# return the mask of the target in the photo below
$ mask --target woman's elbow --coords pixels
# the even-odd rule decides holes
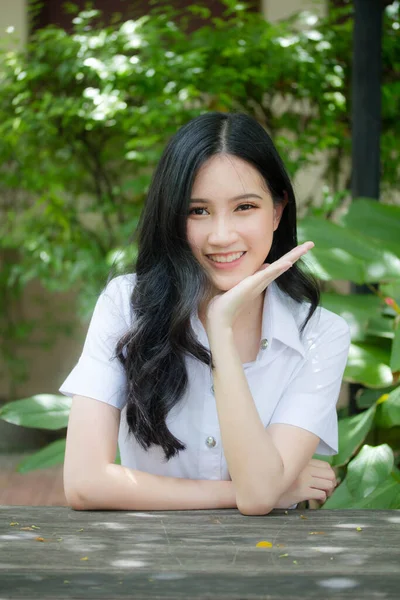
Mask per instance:
[[[64,490],[64,494],[66,498],[67,502],[67,506],[71,508],[73,510],[78,511],[87,510],[79,494],[67,493]]]
[[[269,514],[274,508],[270,506],[265,504],[243,503],[237,503],[237,506],[240,513],[246,516],[263,516]]]

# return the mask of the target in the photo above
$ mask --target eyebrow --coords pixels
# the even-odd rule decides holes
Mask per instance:
[[[236,196],[230,199],[229,202],[234,202],[243,199],[254,198],[258,198],[262,201],[262,197],[257,194],[253,193],[246,193],[248,194],[244,194]],[[193,198],[189,201],[192,203],[198,203],[213,204],[213,201],[205,199],[197,198]]]

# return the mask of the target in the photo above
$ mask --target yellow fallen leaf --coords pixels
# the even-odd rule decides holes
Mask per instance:
[[[45,541],[43,537],[36,537],[35,540],[36,541],[44,542]]]
[[[31,525],[32,529],[40,529],[40,527],[33,525]]]
[[[271,547],[274,545],[270,542],[266,541],[261,541],[256,544],[256,547]]]
[[[87,561],[88,559],[88,557],[84,557],[79,559],[82,561]]]
[[[293,564],[297,564],[297,560],[293,560]]]
[[[17,522],[11,522],[10,525],[11,526],[19,525],[19,523]]]
[[[288,515],[288,511],[286,509],[284,512],[285,515]]]
[[[287,557],[288,556],[287,552],[286,554],[279,555],[279,557]]]
[[[84,531],[84,529],[82,528],[77,531],[79,532]]]
[[[309,532],[309,536],[310,535],[325,534],[325,532],[321,531],[323,532]]]
[[[57,538],[57,541],[62,541],[63,540],[62,536],[61,538]]]
[[[307,520],[309,518],[303,515],[300,515],[300,518],[303,519]]]
[[[358,531],[362,531],[362,528],[361,527],[357,527],[356,530]]]
[[[27,527],[21,527],[20,530],[27,531],[33,531],[33,528],[29,526]]]
[[[71,582],[68,580],[63,580],[65,581],[62,583],[66,584]]]

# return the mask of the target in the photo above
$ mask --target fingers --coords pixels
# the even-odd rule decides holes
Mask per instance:
[[[310,466],[314,466],[318,468],[326,469],[327,470],[331,470],[332,468],[328,462],[317,459],[311,459],[309,462]]]
[[[311,488],[314,488],[322,490],[329,491],[333,490],[335,487],[336,479],[333,480],[329,479],[321,478],[317,477],[313,477],[312,483],[310,485]]]
[[[292,266],[295,261],[297,260],[315,246],[315,245],[312,241],[308,241],[294,248],[271,264],[264,264],[258,272],[263,272],[270,267],[273,271],[278,273],[283,272]]]
[[[313,248],[316,245],[312,241],[308,241],[294,248],[280,258],[277,262],[280,260],[285,261],[294,262],[300,258],[303,255]]]

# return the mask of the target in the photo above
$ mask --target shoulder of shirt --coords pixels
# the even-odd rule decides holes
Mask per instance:
[[[132,292],[134,286],[136,281],[136,273],[130,273],[128,274],[118,275],[110,280],[104,288],[103,293],[113,297],[117,296],[120,294],[124,294]]]
[[[128,274],[119,275],[113,278],[106,284],[101,293],[100,297],[114,304],[124,318],[127,324],[129,324],[131,320],[131,310],[130,299],[136,280],[136,273],[130,273]]]

